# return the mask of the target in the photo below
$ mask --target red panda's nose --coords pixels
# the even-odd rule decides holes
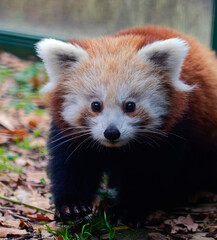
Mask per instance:
[[[113,125],[110,125],[104,132],[104,134],[105,138],[112,141],[118,139],[120,136],[121,135],[119,130]]]

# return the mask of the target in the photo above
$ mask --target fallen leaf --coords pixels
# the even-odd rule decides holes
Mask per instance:
[[[29,232],[33,232],[34,230],[32,225],[29,221],[25,221],[22,219],[20,219],[19,227],[23,229],[25,229]]]
[[[23,216],[29,215],[30,213],[30,215],[35,213],[36,211],[36,209],[32,209],[24,206],[22,205],[16,205],[15,209],[20,212]]]
[[[190,215],[189,213],[187,216],[188,217],[181,216],[176,219],[178,220],[174,219],[175,224],[180,225],[186,226],[188,230],[188,231],[192,232],[196,232],[197,228],[198,228],[198,224],[196,222],[195,224],[191,216]]]
[[[0,230],[0,237],[2,238],[6,238],[8,234],[9,236],[9,234],[12,235],[18,235],[20,236],[28,233],[27,232],[26,230],[23,230],[12,228],[1,227]]]
[[[10,212],[9,210],[5,210],[4,215],[5,219],[9,221],[10,220],[14,220],[14,218]]]
[[[27,215],[26,217],[32,220],[45,221],[51,221],[51,219],[47,216],[45,214],[45,216],[41,214],[36,214],[34,215]]]
[[[49,181],[47,177],[47,176],[46,172],[42,171],[30,171],[32,172],[27,172],[26,175],[26,181],[30,182],[41,183],[41,179],[45,179],[46,183]]]
[[[196,232],[197,229],[199,225],[196,223],[194,223],[194,222],[190,215],[187,215],[187,217],[181,216],[176,219],[169,219],[164,221],[164,223],[165,225],[170,227],[171,231],[171,234],[182,233],[192,232]]]
[[[0,125],[1,125],[5,128],[11,131],[15,130],[14,129],[13,123],[12,122],[9,117],[4,114],[1,113],[0,116]]]
[[[34,120],[30,120],[28,123],[29,127],[34,128],[36,128],[38,124],[39,123]]]
[[[65,239],[61,236],[59,236],[58,235],[57,240],[63,240]]]
[[[1,226],[6,227],[19,228],[19,220],[4,220],[6,221],[1,221],[0,224]]]
[[[12,130],[5,129],[1,129],[0,131],[0,134],[5,135],[3,134],[11,136],[12,138],[16,137],[20,140],[22,140],[27,136],[28,132],[27,133],[26,129],[22,128],[18,129]]]

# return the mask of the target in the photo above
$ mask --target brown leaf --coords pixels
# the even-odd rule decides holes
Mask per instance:
[[[0,125],[1,125],[5,128],[11,131],[15,130],[14,129],[13,123],[12,122],[9,117],[4,114],[1,113],[0,116]]]
[[[58,236],[57,239],[58,240],[64,240],[62,236]]]
[[[5,210],[4,215],[5,219],[8,220],[14,220],[14,218],[10,211],[9,210]]]
[[[176,219],[171,220],[169,219],[164,221],[164,224],[170,227],[172,235],[173,234],[179,233],[196,232],[197,229],[199,225],[196,223],[194,223],[194,222],[190,215],[187,215],[187,217],[181,216]]]
[[[16,205],[15,207],[17,211],[22,212],[20,213],[24,216],[34,214],[36,211],[37,210],[26,207],[22,205]]]
[[[23,230],[12,228],[1,227],[0,230],[0,237],[2,238],[6,238],[8,234],[9,236],[9,234],[12,235],[17,235],[21,236],[22,235],[27,234],[26,230]]]
[[[6,221],[1,221],[0,224],[1,226],[6,227],[19,228],[19,220],[4,220]]]
[[[27,136],[28,132],[27,133],[26,129],[22,128],[18,129],[12,130],[5,129],[1,129],[0,131],[0,134],[7,135],[8,135],[14,138],[15,137],[16,137],[20,140],[22,140]]]
[[[42,171],[31,171],[26,172],[26,181],[31,182],[40,183],[42,178],[44,178],[46,182],[49,182],[49,178],[48,180],[46,172]]]
[[[34,231],[33,227],[29,221],[25,221],[22,219],[20,219],[19,227],[23,229],[25,229],[29,232],[33,232]]]
[[[36,128],[38,124],[38,122],[34,120],[30,120],[28,123],[29,127],[34,128]]]
[[[51,221],[51,220],[46,214],[45,216],[40,214],[36,214],[34,215],[27,215],[27,219],[28,218],[32,220],[45,221]]]
[[[178,217],[177,221],[175,218],[174,220],[175,224],[180,225],[186,226],[188,230],[188,231],[192,232],[196,232],[197,228],[198,228],[198,224],[196,222],[195,224],[191,216],[190,215],[189,213],[187,216],[187,217],[182,216]]]

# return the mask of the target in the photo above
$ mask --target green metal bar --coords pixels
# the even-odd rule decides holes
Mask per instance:
[[[213,0],[213,15],[212,30],[212,41],[211,46],[212,44],[212,49],[216,51],[217,54],[217,0]]]
[[[41,39],[43,38],[43,37],[26,34],[18,33],[7,31],[0,30],[0,50],[3,50],[11,53],[14,54],[19,57],[23,58],[27,58],[31,56],[37,57],[36,56],[35,49],[34,45]]]

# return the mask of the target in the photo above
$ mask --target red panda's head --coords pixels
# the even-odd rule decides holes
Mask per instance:
[[[118,37],[108,37],[96,39],[89,39],[80,44],[66,43],[52,39],[47,39],[43,40],[37,44],[37,52],[44,62],[49,76],[50,80],[43,88],[43,92],[53,92],[54,98],[59,99],[53,102],[52,108],[55,115],[69,127],[73,128],[74,130],[79,129],[81,134],[86,132],[88,136],[106,146],[111,147],[117,147],[122,146],[149,133],[160,133],[166,125],[165,121],[169,121],[168,115],[171,114],[172,107],[177,109],[173,114],[179,116],[179,109],[183,112],[184,106],[174,106],[174,101],[179,104],[176,100],[178,95],[183,96],[183,93],[189,92],[193,88],[180,80],[180,74],[183,63],[188,51],[188,45],[186,41],[176,38],[156,41],[148,45],[140,46],[143,40],[141,36],[122,36]]]

